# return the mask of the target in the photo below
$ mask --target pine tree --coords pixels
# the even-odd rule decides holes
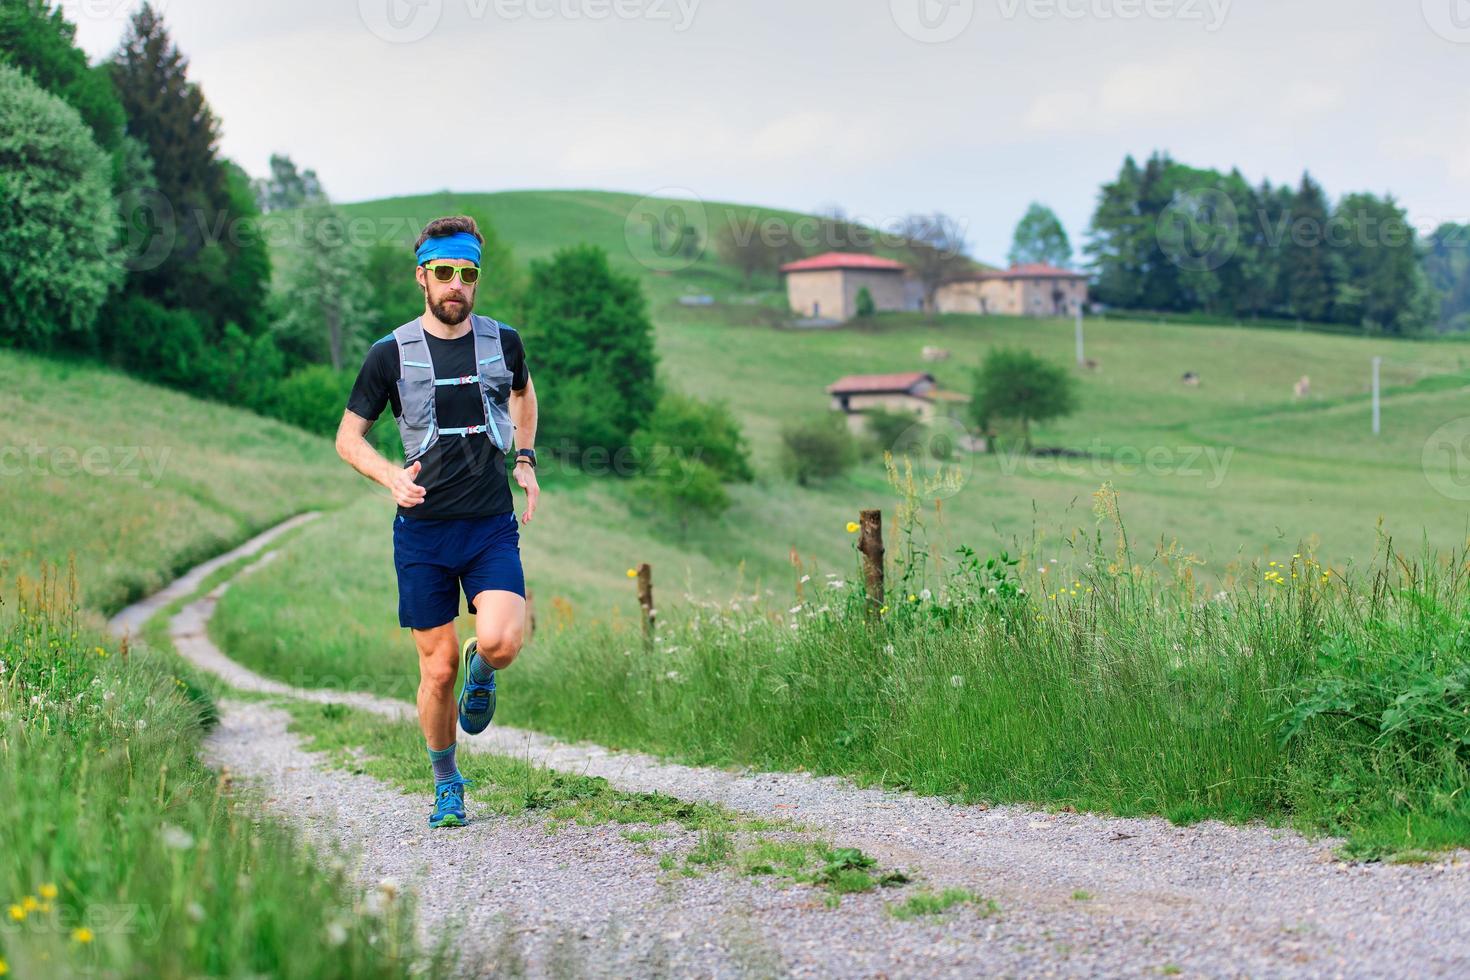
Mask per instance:
[[[1286,307],[1290,314],[1303,320],[1324,322],[1329,319],[1336,286],[1332,258],[1327,240],[1329,212],[1325,191],[1305,173],[1291,203],[1285,236],[1282,242],[1281,274],[1285,287]]]

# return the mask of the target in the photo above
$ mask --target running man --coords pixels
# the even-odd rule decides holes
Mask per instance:
[[[510,665],[521,649],[526,608],[517,519],[506,475],[506,456],[515,452],[514,477],[528,497],[523,523],[531,522],[540,495],[535,473],[536,399],[519,333],[489,317],[473,314],[483,240],[472,218],[457,216],[430,221],[416,241],[416,280],[425,297],[425,312],[374,343],[354,384],[336,439],[337,453],[360,473],[388,488],[398,506],[392,529],[401,626],[413,631],[421,672],[416,704],[436,787],[430,827],[465,825],[464,780],[456,766],[456,722],[469,735],[486,729],[495,711],[495,672]],[[404,443],[406,468],[388,461],[367,441],[366,434],[389,403]],[[455,628],[461,588],[475,619],[475,632],[460,647]],[[461,670],[466,680],[457,705],[453,692]]]

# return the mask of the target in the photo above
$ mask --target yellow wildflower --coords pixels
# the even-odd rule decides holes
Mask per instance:
[[[83,926],[73,930],[72,937],[76,942],[84,944],[89,943],[93,940],[94,936],[93,932],[87,927]]]
[[[10,904],[8,907],[8,914],[11,919],[15,921],[22,921],[26,918],[27,912],[20,904]]]
[[[889,610],[889,606],[885,605],[880,608],[880,615],[885,615]]]
[[[918,602],[918,597],[914,594],[910,594],[908,598],[910,602]]]
[[[629,579],[637,577],[637,570],[633,568],[628,568],[626,574]]]
[[[8,963],[2,958],[0,958],[0,976],[6,976],[9,972]]]
[[[39,907],[39,903],[35,897],[28,894],[22,901],[22,905],[25,911],[28,912],[34,911]]]
[[[48,883],[40,886],[39,891],[41,897],[48,900],[55,899],[58,894],[58,889],[54,884]]]
[[[856,522],[849,521],[846,525],[846,531],[849,533],[857,533],[861,526]]]

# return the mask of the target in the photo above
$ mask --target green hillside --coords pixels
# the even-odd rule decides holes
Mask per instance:
[[[1231,560],[1316,541],[1328,562],[1362,560],[1376,548],[1378,519],[1389,532],[1446,546],[1461,542],[1465,528],[1465,501],[1440,494],[1428,478],[1448,475],[1453,459],[1433,452],[1425,473],[1425,441],[1443,424],[1466,413],[1470,344],[1369,339],[1280,331],[1094,320],[1088,327],[1087,352],[1100,368],[1080,374],[1082,410],[1038,431],[1039,443],[1092,452],[1092,460],[972,460],[965,490],[944,504],[950,536],[984,548],[1040,529],[1059,533],[1090,522],[1088,495],[1107,478],[1121,488],[1136,540],[1176,539],[1219,571]],[[784,420],[827,411],[824,386],[842,374],[930,369],[945,387],[968,391],[970,371],[993,345],[1021,344],[1066,364],[1074,357],[1070,322],[997,317],[886,315],[872,326],[819,332],[774,329],[769,312],[783,303],[775,276],[744,294],[740,276],[709,248],[688,268],[666,272],[629,216],[640,200],[636,195],[579,191],[524,191],[489,194],[440,194],[346,205],[348,216],[405,244],[430,217],[469,209],[489,218],[522,262],[580,240],[606,247],[617,265],[640,276],[652,300],[663,377],[677,389],[730,401],[751,439],[762,483],[735,490],[736,507],[716,526],[693,534],[694,564],[774,570],[784,567],[791,547],[829,562],[846,561],[842,544],[829,544],[827,532],[860,508],[890,501],[878,463],[818,491],[801,490],[775,474],[779,431]],[[711,233],[726,222],[803,216],[727,203],[684,203],[693,223]],[[1378,438],[1370,433],[1370,362],[1383,357],[1384,429]],[[708,292],[719,301],[715,307],[681,307],[677,296]],[[925,344],[952,350],[952,359],[931,366],[919,358]],[[1292,386],[1303,375],[1311,377],[1311,396],[1297,400]],[[618,571],[637,554],[607,555],[607,569]],[[1187,370],[1202,376],[1198,388],[1179,381]]]

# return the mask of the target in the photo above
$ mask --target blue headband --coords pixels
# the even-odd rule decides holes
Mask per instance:
[[[458,232],[451,235],[429,238],[416,250],[417,262],[421,265],[428,261],[444,259],[458,259],[469,260],[479,266],[481,258],[481,244],[475,235],[467,232]]]

